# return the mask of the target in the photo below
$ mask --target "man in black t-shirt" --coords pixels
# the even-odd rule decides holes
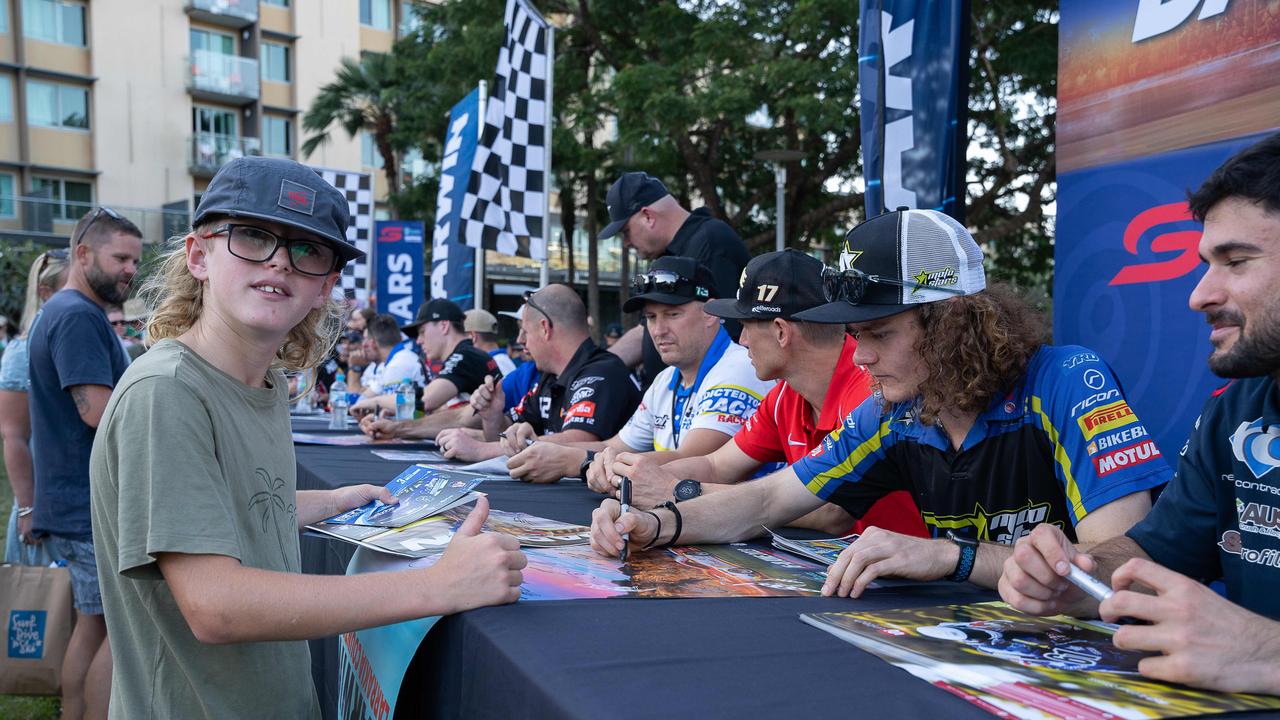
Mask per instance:
[[[463,329],[464,313],[458,305],[446,299],[434,299],[419,307],[415,322],[401,327],[404,334],[417,342],[422,349],[427,362],[442,361],[442,369],[427,382],[417,405],[428,415],[457,398],[461,401],[469,399],[470,394],[484,384],[486,376],[494,375],[496,380],[502,378],[496,362],[486,353],[474,347]],[[393,400],[390,395],[380,395],[362,400],[351,408],[352,413],[361,416],[376,409],[395,411]]]
[[[561,442],[596,442],[613,436],[626,423],[640,402],[640,388],[618,356],[597,347],[588,336],[585,307],[574,289],[556,283],[527,297],[521,320],[519,341],[529,349],[541,375],[508,416],[503,413],[504,399],[499,383],[488,382],[472,396],[472,406],[483,422],[483,434],[461,429],[441,431],[436,438],[448,458],[470,461],[513,455],[539,437],[552,437]]]
[[[640,258],[651,259],[669,255],[693,258],[713,272],[713,298],[735,298],[742,272],[751,258],[743,242],[729,225],[712,217],[705,207],[689,213],[674,199],[661,181],[643,172],[631,172],[623,175],[609,189],[606,199],[611,221],[600,234],[601,240],[620,234],[625,244],[635,247]],[[646,387],[665,367],[646,330],[637,325],[608,349],[623,359],[629,367],[642,361]],[[725,327],[733,340],[738,342],[741,326],[736,320],[725,321]]]
[[[1280,534],[1280,298],[1275,289],[1280,273],[1280,134],[1274,134],[1226,161],[1189,199],[1190,214],[1205,225],[1198,249],[1207,269],[1189,298],[1192,309],[1203,313],[1211,328],[1209,365],[1214,374],[1235,380],[1209,398],[1179,458],[1176,474],[1147,517],[1125,533],[1079,553],[1056,529],[1042,525],[1020,542],[1000,579],[1000,594],[1013,606],[1034,614],[1100,615],[1107,621],[1133,617],[1144,624],[1126,624],[1113,635],[1117,647],[1155,652],[1138,665],[1143,676],[1215,690],[1280,694]],[[1115,594],[1099,604],[1066,581],[1070,563],[1112,584]],[[1226,598],[1205,583],[1220,582]],[[1145,587],[1156,594],[1130,590]]]

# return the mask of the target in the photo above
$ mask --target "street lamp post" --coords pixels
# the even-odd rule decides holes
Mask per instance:
[[[783,251],[785,244],[785,190],[787,178],[786,163],[798,161],[805,157],[804,153],[798,150],[778,149],[758,151],[753,155],[755,159],[772,163],[774,169],[776,194],[776,234],[775,247],[776,251]]]

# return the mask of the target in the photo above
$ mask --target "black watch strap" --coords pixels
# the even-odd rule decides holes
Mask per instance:
[[[978,541],[960,536],[949,530],[946,536],[959,547],[959,555],[956,566],[952,573],[947,579],[952,582],[962,583],[967,581],[975,566]]]
[[[587,479],[587,474],[589,467],[595,458],[596,452],[592,450],[586,450],[586,457],[580,464],[578,477],[585,482]]]

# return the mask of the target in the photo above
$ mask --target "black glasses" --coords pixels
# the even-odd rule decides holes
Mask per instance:
[[[338,258],[334,248],[323,242],[307,239],[283,238],[271,232],[255,226],[232,224],[227,224],[210,231],[206,237],[223,234],[228,235],[228,249],[235,257],[254,263],[264,263],[271,259],[279,248],[283,246],[292,268],[304,275],[323,276],[337,270]]]
[[[129,322],[124,320],[115,320],[108,322],[114,327],[120,327],[125,326],[129,324]]]
[[[105,206],[101,206],[92,211],[90,219],[83,226],[81,230],[77,235],[72,244],[72,247],[78,246],[84,238],[88,231],[101,216],[106,215],[116,220],[122,220],[121,216],[113,210]]]
[[[546,319],[549,330],[554,328],[554,323],[551,317],[544,309],[540,307],[533,301],[532,296],[537,291],[525,291],[523,295],[524,302],[530,307],[542,314]]]
[[[824,266],[821,275],[824,296],[828,302],[843,300],[853,305],[861,302],[867,291],[868,285],[872,283],[918,289],[934,290],[957,295],[963,294],[962,290],[956,288],[888,278],[876,275],[871,275],[852,268],[843,271]]]

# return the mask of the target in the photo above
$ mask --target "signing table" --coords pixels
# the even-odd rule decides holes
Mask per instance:
[[[881,716],[989,717],[963,700],[928,686],[877,658],[798,621],[799,613],[934,605],[989,599],[993,596],[960,586],[932,585],[915,588],[873,590],[862,601],[808,598],[599,599],[527,602],[472,611],[443,619],[430,631],[410,666],[396,705],[397,717],[662,717],[681,716],[724,717],[763,716],[847,717],[859,707],[873,708]],[[298,489],[327,489],[358,483],[383,484],[410,463],[381,460],[368,447],[297,446]],[[549,485],[489,481],[478,488],[488,494],[492,507],[586,525],[600,498],[580,483],[563,482]],[[326,717],[336,717],[338,639],[312,642],[313,670]],[[307,535],[302,544],[304,573],[344,573],[355,547]],[[298,431],[313,432],[315,427],[295,425]]]
[[[432,627],[411,660],[394,704],[396,717],[493,718],[717,718],[768,717],[845,718],[864,714],[877,717],[991,718],[984,711],[798,619],[800,613],[918,607],[995,600],[994,594],[968,586],[935,583],[870,590],[861,600],[810,597],[659,599],[622,598],[531,601],[480,609],[441,619]],[[367,448],[297,446],[299,489],[325,489],[360,483],[384,484],[410,463],[381,460]],[[494,509],[524,512],[560,521],[588,525],[599,497],[577,482],[535,485],[506,481],[481,484]],[[314,674],[326,718],[336,717],[338,639],[312,642]],[[304,572],[344,573],[353,554],[352,545],[305,535],[302,548]]]

